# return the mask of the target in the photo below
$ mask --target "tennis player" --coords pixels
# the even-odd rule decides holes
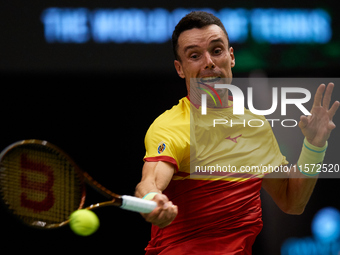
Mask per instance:
[[[197,78],[204,84],[223,78],[232,78],[232,69],[235,65],[234,49],[229,45],[228,35],[220,20],[211,14],[198,11],[187,15],[178,23],[173,33],[172,39],[175,58],[174,64],[179,76],[185,80],[188,96],[180,99],[178,104],[158,117],[150,127],[145,138],[146,152],[141,181],[136,188],[136,196],[157,202],[158,207],[148,214],[142,214],[145,220],[152,223],[151,238],[146,249],[146,254],[176,255],[187,254],[251,254],[253,244],[263,225],[260,196],[261,186],[267,191],[282,211],[289,214],[302,214],[316,183],[318,173],[309,169],[308,165],[322,162],[326,151],[328,138],[335,126],[332,120],[339,106],[338,100],[330,108],[331,96],[334,84],[320,85],[316,92],[310,117],[301,116],[299,126],[305,138],[301,143],[302,150],[297,164],[288,169],[286,158],[282,155],[274,135],[267,120],[262,128],[252,128],[241,125],[227,126],[223,125],[218,129],[214,129],[203,121],[190,126],[190,116],[200,113],[200,106],[192,107],[193,96],[190,92],[190,78]],[[194,179],[190,167],[195,160],[205,165],[212,164],[222,166],[230,165],[239,169],[243,165],[259,165],[286,166],[285,178],[262,178],[264,173],[226,173],[222,176],[215,173],[198,174]],[[221,98],[222,104],[215,108],[208,108],[208,117],[224,113],[234,120],[238,118],[232,114],[232,100],[227,94]],[[243,119],[265,119],[246,110]],[[265,175],[274,177],[275,172]]]

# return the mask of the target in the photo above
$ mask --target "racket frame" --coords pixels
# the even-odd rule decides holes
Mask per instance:
[[[69,163],[71,164],[74,169],[76,174],[81,182],[81,197],[79,206],[77,210],[82,209],[86,209],[91,210],[101,207],[110,206],[123,206],[123,201],[122,196],[114,193],[107,189],[96,181],[87,173],[81,170],[81,169],[70,156],[61,149],[55,145],[43,140],[33,139],[29,139],[16,142],[6,147],[0,154],[0,170],[2,166],[2,160],[6,155],[8,153],[17,147],[29,144],[35,144],[39,145],[46,146],[56,151],[66,158]],[[83,208],[85,203],[86,195],[86,190],[85,183],[86,183],[93,188],[106,197],[112,201],[109,201],[93,204],[85,208]],[[15,215],[20,221],[29,226],[47,229],[56,228],[61,227],[68,224],[70,220],[68,219],[60,223],[56,223],[48,224],[43,221],[34,221],[30,224],[22,220],[21,221],[19,216]],[[9,211],[13,211],[7,207],[6,204],[7,204],[1,197],[2,203],[6,206]]]

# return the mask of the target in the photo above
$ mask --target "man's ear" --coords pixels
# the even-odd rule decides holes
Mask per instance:
[[[185,77],[182,66],[180,61],[176,60],[175,59],[174,63],[176,70],[178,74],[181,78],[185,78]]]
[[[231,59],[231,67],[233,68],[234,67],[236,62],[235,61],[234,49],[231,47],[230,46],[229,51]]]

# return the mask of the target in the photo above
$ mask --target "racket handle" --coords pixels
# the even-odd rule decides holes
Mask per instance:
[[[122,199],[122,203],[121,208],[127,210],[143,213],[149,213],[154,210],[157,206],[156,202],[135,197],[126,195],[121,196]]]

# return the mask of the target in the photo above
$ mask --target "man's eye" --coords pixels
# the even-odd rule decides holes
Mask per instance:
[[[189,56],[191,57],[189,58],[193,59],[197,59],[198,58],[198,54],[193,54]]]
[[[214,52],[215,54],[219,54],[223,51],[220,49],[215,49]]]

